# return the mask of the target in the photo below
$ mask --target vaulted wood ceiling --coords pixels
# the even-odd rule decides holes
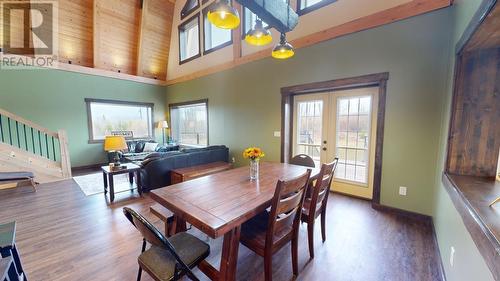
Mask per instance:
[[[161,0],[58,0],[58,14],[59,58],[60,62],[97,69],[161,80],[165,80],[172,25],[172,17],[174,6],[173,1]],[[12,24],[13,40],[22,40],[22,21],[17,21]]]

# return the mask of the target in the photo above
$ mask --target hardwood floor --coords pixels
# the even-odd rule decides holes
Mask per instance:
[[[149,208],[154,202],[147,194],[141,199],[137,193],[119,193],[112,205],[102,194],[86,197],[72,180],[40,185],[37,193],[32,193],[29,188],[25,188],[0,191],[0,223],[17,220],[17,243],[28,278],[35,281],[76,280],[135,280],[137,271],[137,257],[140,251],[141,239],[139,234],[122,214],[122,207],[129,206],[144,214],[163,230],[162,222],[149,213]],[[315,230],[315,259],[310,262],[307,244],[307,224],[301,226],[299,237],[299,280],[439,280],[439,261],[436,255],[431,226],[427,223],[374,210],[369,202],[332,193],[328,201],[327,221],[327,241],[322,245],[319,226]],[[263,259],[240,244],[237,275],[239,280],[264,280]],[[292,276],[290,247],[286,246],[275,255],[273,261],[273,280],[290,280]],[[218,267],[222,240],[211,241],[211,256],[207,259]],[[191,231],[203,239],[208,238],[193,228]],[[208,279],[197,269],[194,273],[204,280]],[[151,280],[147,274],[143,274],[143,281]]]

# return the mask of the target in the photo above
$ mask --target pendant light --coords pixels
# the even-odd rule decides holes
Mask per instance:
[[[280,38],[280,43],[274,47],[272,53],[272,57],[278,59],[287,59],[294,56],[294,49],[292,45],[288,43],[286,39],[286,35],[282,32]]]
[[[270,32],[270,31],[263,27],[262,19],[257,18],[256,23],[253,29],[252,29],[246,34],[245,39],[246,42],[251,45],[258,46],[263,46],[268,44],[272,42],[272,36]]]
[[[234,29],[238,27],[240,23],[239,13],[235,8],[230,5],[230,0],[219,0],[210,8],[207,15],[208,19],[211,23],[217,27],[224,29]]]

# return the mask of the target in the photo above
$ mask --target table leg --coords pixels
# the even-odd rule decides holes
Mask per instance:
[[[175,215],[174,216],[174,220],[172,224],[173,226],[171,231],[173,235],[174,234],[187,231],[186,221],[182,219]]]
[[[129,182],[132,186],[134,179],[134,172],[129,172]]]
[[[222,254],[221,259],[219,280],[224,281],[232,281],[236,280],[236,274],[238,254],[239,243],[241,228],[241,226],[238,226],[224,235]]]
[[[113,202],[114,200],[114,182],[113,175],[110,174],[109,177],[109,181],[110,197],[110,201]]]
[[[141,176],[140,171],[137,171],[136,174],[136,186],[138,191],[141,196],[142,196],[142,191],[141,180]]]
[[[107,193],[108,181],[107,175],[103,170],[103,179],[104,187],[104,191],[105,195]]]

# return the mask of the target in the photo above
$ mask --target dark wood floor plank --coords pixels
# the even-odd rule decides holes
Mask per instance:
[[[28,277],[32,280],[48,281],[63,280],[135,280],[137,269],[137,259],[141,244],[141,237],[122,214],[122,207],[129,206],[141,212],[162,230],[164,223],[150,213],[149,207],[155,203],[147,194],[140,198],[136,192],[118,194],[113,205],[101,194],[86,197],[72,179],[56,183],[39,185],[38,192],[33,193],[27,188],[0,191],[0,223],[17,220],[17,243]],[[320,241],[320,228],[316,228],[315,260],[309,261],[306,224],[301,225],[299,240],[299,280],[437,280],[439,264],[435,252],[431,224],[374,210],[369,202],[336,194],[329,197],[327,220],[327,240],[324,245]],[[263,260],[240,244],[237,276],[238,280],[263,280]],[[273,260],[274,280],[289,280],[293,277],[289,247],[285,247],[275,255]],[[215,268],[219,266],[222,239],[210,240],[212,253],[208,260]],[[189,230],[204,240],[209,239],[198,230]],[[204,280],[209,280],[198,270],[194,272]],[[151,281],[147,274],[143,274],[143,281]]]

